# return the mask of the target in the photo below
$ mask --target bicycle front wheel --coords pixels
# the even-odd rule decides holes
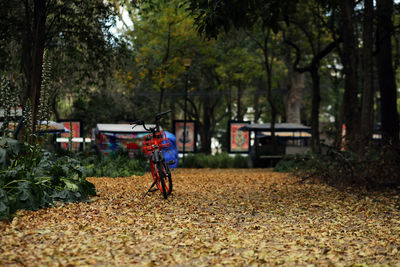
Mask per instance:
[[[169,168],[164,161],[158,164],[161,169],[160,173],[163,173],[167,195],[169,195],[172,193],[172,189],[173,187],[172,182],[171,173]]]
[[[151,171],[153,176],[154,181],[155,181],[158,188],[161,192],[165,200],[172,191],[172,182],[170,173],[167,170],[164,164],[160,162],[158,162],[155,164],[152,160],[150,163],[151,167]]]

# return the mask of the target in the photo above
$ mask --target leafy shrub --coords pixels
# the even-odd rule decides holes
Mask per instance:
[[[92,166],[93,176],[98,177],[105,177],[103,176],[112,177],[125,177],[133,175],[143,175],[145,170],[145,164],[144,160],[140,159],[131,159],[125,156],[112,157],[114,158],[103,159]],[[91,166],[86,166],[90,168]]]
[[[80,201],[86,199],[90,195],[96,194],[94,185],[86,180],[88,170],[81,165],[79,160],[67,156],[61,157],[57,157],[53,154],[37,149],[37,146],[23,143],[18,154],[12,153],[11,148],[6,145],[0,149],[6,150],[10,158],[8,166],[0,170],[0,219],[4,219],[11,216],[14,212],[20,209],[35,210],[45,207],[51,206],[57,202],[67,202]]]
[[[96,151],[90,150],[83,152],[72,152],[64,150],[60,151],[57,151],[58,156],[68,156],[73,157],[79,160],[81,164],[85,169],[85,173],[87,177],[126,177],[134,175],[143,175],[148,165],[147,159],[142,155],[138,155],[133,159],[129,158],[129,155],[126,151],[120,150],[107,157],[100,156]]]
[[[288,156],[281,160],[275,167],[274,171],[290,172],[294,172],[300,175],[303,179],[314,178],[322,180],[331,185],[344,186],[354,185],[361,186],[367,186],[368,188],[385,187],[389,186],[391,187],[400,186],[400,154],[398,150],[392,147],[371,147],[356,152],[347,150],[341,151],[330,149],[325,155],[312,154]]]
[[[310,160],[316,160],[318,157],[318,155],[312,154],[307,154],[303,155],[299,154],[294,154],[296,155],[286,155],[278,162],[274,168],[274,171],[279,172],[288,172],[301,171],[309,169],[312,165],[312,161]]]
[[[126,177],[134,175],[143,175],[148,164],[145,157],[140,155],[133,159],[131,159],[126,151],[117,151],[117,152],[108,157],[101,157],[93,153],[88,155],[81,155],[81,162],[86,168],[88,172],[88,176],[97,177]]]
[[[235,155],[234,158],[227,153],[223,153],[215,155],[208,155],[201,153],[195,154],[185,155],[184,163],[182,167],[187,168],[247,168],[248,156]]]

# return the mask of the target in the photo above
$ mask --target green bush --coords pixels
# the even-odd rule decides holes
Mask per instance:
[[[85,166],[93,171],[91,176],[98,177],[125,177],[135,175],[143,175],[145,171],[146,162],[143,158],[137,159],[131,159],[127,156],[123,155],[120,155],[111,157],[107,158],[104,158],[94,164],[89,165]]]
[[[104,157],[98,154],[94,151],[90,150],[83,152],[71,152],[63,150],[56,153],[60,156],[69,156],[78,159],[85,168],[87,177],[125,177],[135,175],[143,175],[148,164],[147,159],[143,155],[139,155],[133,159],[129,158],[129,155],[126,151],[120,150],[107,157]]]
[[[248,156],[235,155],[234,158],[227,153],[223,153],[214,155],[208,155],[201,153],[193,154],[185,155],[184,164],[181,164],[182,167],[187,168],[247,168]]]
[[[62,157],[65,156],[73,157],[78,160],[79,160],[80,164],[84,169],[86,177],[126,177],[134,175],[143,175],[146,169],[149,165],[148,160],[144,155],[138,155],[133,159],[130,158],[128,152],[121,150],[117,151],[111,155],[107,157],[102,156],[98,154],[94,151],[90,150],[83,152],[70,152],[65,150],[63,151],[58,151],[57,154]]]
[[[131,160],[126,152],[118,152],[107,158],[103,158],[93,152],[81,152],[75,153],[67,151],[60,151],[57,153],[50,153],[43,150],[38,145],[20,144],[17,150],[15,140],[2,138],[0,151],[4,155],[2,164],[3,168],[0,168],[0,220],[8,218],[19,209],[36,210],[40,208],[51,206],[58,202],[72,202],[85,200],[90,195],[96,194],[94,185],[86,180],[86,177],[124,177],[134,175],[143,175],[147,161],[144,157],[139,157]]]
[[[308,170],[306,169],[312,168],[313,163],[312,165],[313,160],[315,160],[320,156],[313,154],[305,154],[303,155],[298,154],[294,155],[287,155],[282,158],[276,165],[274,168],[274,171],[279,172],[290,172]]]
[[[6,151],[8,156],[7,165],[0,170],[0,219],[8,218],[16,211],[20,209],[35,210],[45,207],[51,206],[57,202],[69,202],[85,200],[90,195],[96,194],[94,185],[86,180],[88,172],[86,168],[81,165],[79,160],[66,156],[57,158],[54,154],[41,150],[39,146],[22,143],[20,147],[19,153],[14,153],[15,149],[7,145],[3,145],[1,150]]]

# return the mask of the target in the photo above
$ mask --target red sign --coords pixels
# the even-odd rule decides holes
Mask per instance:
[[[242,127],[247,125],[249,123],[243,122],[230,122],[229,126],[230,138],[230,148],[230,152],[249,152],[249,133],[248,131],[244,131],[238,130]]]
[[[69,130],[69,132],[61,134],[61,137],[68,138],[72,138],[81,137],[80,134],[81,130],[81,126],[79,121],[65,121],[61,123],[63,124],[65,128]],[[80,143],[72,143],[71,145],[71,149],[74,151],[78,151],[80,147]],[[67,143],[61,143],[61,147],[65,149],[67,149]]]

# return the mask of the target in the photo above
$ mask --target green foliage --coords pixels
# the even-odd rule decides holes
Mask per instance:
[[[134,175],[143,175],[146,167],[148,163],[147,163],[146,159],[141,157],[133,159],[130,159],[128,155],[124,153],[120,152],[106,158],[87,158],[82,162],[85,166],[90,175],[96,177],[126,177]]]
[[[236,155],[232,157],[227,153],[223,153],[215,155],[208,155],[201,153],[195,154],[186,155],[184,161],[183,167],[186,168],[248,168],[248,158],[240,155]]]
[[[7,164],[0,172],[0,219],[4,219],[11,216],[14,212],[20,209],[35,210],[54,205],[57,201],[67,202],[80,201],[86,199],[90,195],[96,194],[94,185],[87,181],[86,178],[89,173],[81,164],[79,160],[67,156],[57,157],[53,154],[38,149],[33,145],[22,143],[20,149],[19,153],[15,153],[15,146],[5,145],[0,149],[7,152],[8,158]]]
[[[287,155],[278,162],[274,168],[274,171],[279,172],[299,172],[309,170],[314,170],[313,166],[320,161],[320,159],[321,155],[309,153],[310,154],[303,154]]]
[[[250,28],[257,20],[261,20],[263,25],[271,27],[276,33],[280,28],[279,22],[289,20],[289,16],[295,12],[297,0],[289,1],[281,1],[277,0],[263,1],[258,0],[246,1],[209,0],[187,0],[190,4],[189,8],[195,17],[195,21],[199,32],[207,36],[216,38],[220,33],[224,31],[226,32],[233,28]]]

